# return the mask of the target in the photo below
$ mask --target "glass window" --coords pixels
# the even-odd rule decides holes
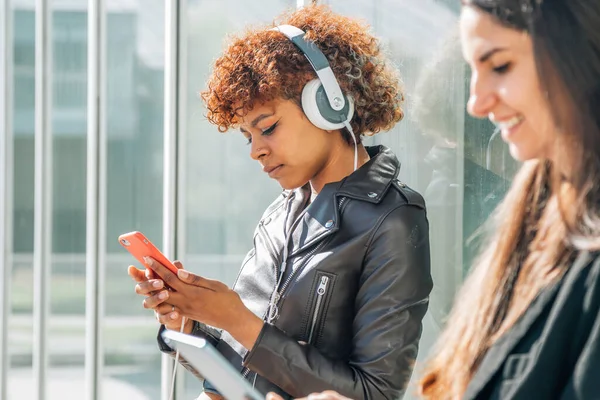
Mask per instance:
[[[54,94],[51,106],[52,122],[53,171],[52,178],[52,242],[50,296],[50,314],[48,320],[48,342],[49,356],[47,394],[51,398],[67,391],[75,397],[84,397],[85,323],[85,245],[86,89],[86,1],[72,3],[73,10],[56,7],[52,8],[53,59],[75,64],[70,74],[62,70],[59,63],[55,63],[52,85]],[[9,337],[11,350],[9,398],[28,398],[33,396],[32,351],[33,298],[32,281],[34,218],[34,164],[35,56],[35,10],[32,3],[16,1],[14,5],[14,128],[15,132],[14,181],[14,246],[12,312]],[[76,109],[66,112],[62,100],[77,95]],[[64,34],[74,23],[80,27],[79,35]]]
[[[32,6],[28,8],[25,0],[16,0],[12,2],[13,33],[13,110],[6,110],[13,115],[14,140],[13,175],[13,250],[12,259],[11,314],[8,321],[8,346],[10,355],[8,377],[8,399],[13,400],[28,397],[22,390],[33,390],[32,352],[33,338],[33,322],[32,318],[33,304],[33,241],[34,148],[35,70],[35,13]],[[30,391],[29,398],[33,395]]]
[[[263,211],[281,190],[277,184],[261,173],[258,165],[250,157],[246,141],[240,133],[233,131],[223,134],[205,120],[203,106],[197,93],[203,90],[213,61],[223,49],[223,40],[226,34],[239,31],[249,23],[267,23],[286,8],[295,7],[295,0],[270,0],[261,2],[259,7],[256,3],[237,0],[229,0],[217,2],[206,0],[190,0],[185,14],[187,30],[184,43],[187,56],[185,63],[187,71],[182,89],[186,100],[183,105],[185,114],[185,142],[183,194],[185,203],[183,210],[179,210],[184,216],[184,236],[179,238],[181,259],[186,268],[211,278],[220,280],[229,285],[233,283],[245,254],[252,247],[252,233]],[[201,391],[200,382],[191,375],[187,375],[185,398],[195,398]]]
[[[382,143],[392,148],[402,163],[401,179],[424,195],[428,207],[434,284],[429,311],[425,318],[419,361],[426,357],[450,310],[454,296],[477,252],[477,240],[471,240],[505,194],[518,166],[489,121],[471,119],[465,110],[469,87],[469,69],[462,59],[456,30],[460,3],[454,0],[324,0],[335,11],[368,21],[401,72],[407,96],[404,120],[392,130],[365,140],[367,144]],[[151,312],[143,310],[125,268],[135,260],[116,243],[119,233],[141,230],[160,247],[162,242],[164,59],[164,0],[107,0],[107,173],[106,251],[103,332],[103,375],[101,379],[103,398],[160,399],[161,357],[156,345],[157,324]],[[281,190],[250,158],[244,137],[234,131],[222,135],[206,121],[198,92],[203,89],[213,61],[222,50],[226,34],[239,31],[249,23],[268,22],[286,8],[296,8],[296,0],[266,0],[261,3],[233,0],[186,0],[181,27],[184,76],[180,77],[183,152],[179,159],[180,226],[177,233],[178,256],[191,271],[232,285],[245,254],[252,245],[252,233],[261,214]],[[52,134],[53,147],[51,297],[49,328],[49,398],[84,397],[85,310],[87,55],[87,0],[51,1],[53,13]],[[35,384],[32,369],[34,189],[35,53],[35,5],[30,0],[12,0],[14,64],[13,68],[14,186],[13,266],[9,336],[9,399],[30,398]],[[183,398],[192,398],[201,392],[200,382],[186,372]]]
[[[51,106],[53,147],[52,200],[52,243],[49,332],[48,337],[49,361],[47,396],[53,397],[66,390],[75,397],[85,397],[84,367],[85,361],[85,310],[86,278],[85,257],[86,179],[86,146],[87,38],[86,31],[87,21],[86,0],[76,0],[68,9],[53,3],[52,21],[52,102]],[[73,96],[78,99],[69,110],[66,105]],[[70,64],[75,66],[70,70],[63,67]]]
[[[109,0],[107,4],[107,169],[107,262],[105,268],[105,294],[104,301],[105,315],[103,320],[104,366],[102,381],[103,398],[160,399],[161,356],[156,344],[158,325],[152,312],[142,309],[142,298],[134,293],[132,280],[127,276],[127,266],[135,263],[133,257],[120,246],[117,239],[120,234],[135,230],[144,232],[157,246],[161,247],[162,233],[163,125],[164,44],[164,0],[139,0],[131,1]]]
[[[160,399],[160,357],[155,340],[157,325],[152,313],[142,310],[141,298],[133,293],[133,285],[125,270],[134,260],[117,244],[117,235],[132,230],[141,230],[159,244],[162,236],[162,165],[164,46],[164,2],[160,0],[126,1],[107,1],[107,127],[108,132],[107,211],[107,264],[100,267],[106,269],[103,328],[104,360],[102,383],[103,398]],[[85,397],[85,254],[86,238],[87,0],[52,2],[52,126],[53,148],[51,296],[48,344],[50,350],[47,393],[49,398],[64,398],[66,392],[75,399]],[[33,292],[32,286],[34,198],[35,8],[30,1],[14,0],[14,74],[14,241],[12,307],[9,329],[10,350],[9,399],[31,398],[35,384],[32,369],[32,322]]]

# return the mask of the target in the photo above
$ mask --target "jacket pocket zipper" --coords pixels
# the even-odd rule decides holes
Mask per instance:
[[[294,269],[283,284],[281,288],[278,292],[278,301],[281,300],[287,288],[292,281],[296,276],[297,273],[301,272],[309,261],[311,260],[312,256],[332,240],[334,236],[330,236],[316,245],[314,247],[304,258],[301,265]],[[340,201],[338,206],[340,209],[340,216],[343,212],[345,203],[347,198],[343,197]]]
[[[323,305],[323,302],[327,293],[328,286],[330,278],[327,276],[323,275],[320,280],[320,282],[316,292],[316,300],[310,331],[309,330],[308,344],[312,343],[313,336],[315,333],[315,329],[319,320],[320,312]]]
[[[278,303],[290,283],[298,271],[302,270],[305,265],[311,259],[312,255],[330,241],[331,237],[328,240],[324,240],[313,248],[306,257],[306,261],[298,268],[292,272],[279,291],[278,290],[277,303]],[[274,246],[263,225],[259,223],[259,229],[265,238],[269,247],[274,248]],[[318,302],[322,303],[324,297],[327,292],[327,288],[329,280],[329,277],[323,276],[322,280],[326,277],[326,281],[323,295],[319,296],[318,292],[321,284],[317,290]],[[346,197],[342,197],[339,202],[338,206],[340,215],[342,215],[347,198]],[[244,378],[247,378],[250,372],[249,367],[244,367],[241,373]],[[311,328],[311,337],[318,319],[318,315],[317,318],[313,317]],[[315,312],[322,305],[318,304],[315,308]],[[274,260],[276,263],[276,268],[278,265],[278,260]],[[263,318],[265,321],[266,315]],[[256,381],[256,376],[255,378],[254,385]]]

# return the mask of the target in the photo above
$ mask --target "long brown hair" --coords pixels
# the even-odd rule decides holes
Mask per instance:
[[[544,1],[530,0],[463,0],[464,6],[474,7],[493,16],[498,22],[508,27],[526,32],[532,38],[540,84],[546,92],[559,134],[556,146],[562,146],[559,160],[537,160],[526,162],[515,178],[511,188],[488,225],[488,239],[460,293],[433,355],[427,365],[419,385],[421,395],[430,399],[461,399],[484,355],[497,338],[508,330],[544,287],[562,276],[579,250],[600,249],[600,75],[600,4],[595,0]]]

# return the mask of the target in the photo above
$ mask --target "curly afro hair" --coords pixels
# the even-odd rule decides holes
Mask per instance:
[[[269,30],[274,26],[285,24],[296,26],[306,32],[305,39],[314,42],[327,58],[342,90],[354,98],[355,112],[351,125],[358,138],[363,134],[370,135],[390,129],[403,118],[402,104],[404,100],[400,78],[397,70],[389,65],[381,49],[379,41],[369,31],[369,27],[353,19],[335,14],[327,6],[313,5],[281,15],[273,25],[245,31],[242,35],[232,37],[231,42],[224,52],[215,62],[213,71],[201,96],[208,110],[206,118],[222,132],[238,125],[240,120],[258,102],[264,102],[279,98],[293,101],[300,105],[302,89],[309,80],[316,78],[316,74],[306,58],[296,46],[280,32]],[[351,140],[347,132],[343,133],[347,141]]]

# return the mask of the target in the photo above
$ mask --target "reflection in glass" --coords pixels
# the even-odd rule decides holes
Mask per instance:
[[[403,165],[400,177],[424,195],[427,205],[430,228],[432,271],[435,286],[431,295],[429,311],[425,318],[419,360],[424,359],[435,340],[451,308],[454,297],[477,253],[478,235],[485,221],[504,195],[517,166],[507,154],[506,147],[494,133],[494,127],[487,121],[474,120],[466,112],[465,107],[469,91],[469,70],[462,58],[457,29],[459,3],[451,0],[427,0],[416,2],[408,0],[376,0],[371,2],[327,0],[334,10],[366,20],[380,37],[397,64],[405,84],[406,98],[404,121],[387,134],[377,135],[375,140],[390,146],[398,155]]]

